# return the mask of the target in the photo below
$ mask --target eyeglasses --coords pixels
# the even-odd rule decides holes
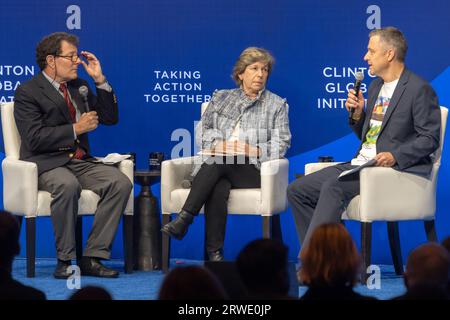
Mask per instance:
[[[59,57],[67,59],[74,63],[78,61],[79,58],[80,60],[80,56],[77,54],[72,54],[74,55],[65,56],[59,55],[55,55],[55,57]]]

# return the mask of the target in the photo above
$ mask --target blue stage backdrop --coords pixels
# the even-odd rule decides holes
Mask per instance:
[[[130,0],[126,1],[110,0],[89,1],[71,0],[1,0],[0,5],[0,102],[12,101],[16,86],[40,72],[34,60],[35,45],[44,35],[57,31],[71,32],[81,37],[80,50],[92,51],[100,59],[105,74],[117,93],[120,109],[120,122],[117,126],[99,128],[90,136],[94,154],[102,155],[112,152],[137,152],[137,168],[146,168],[149,151],[162,151],[169,157],[187,156],[194,152],[192,134],[195,121],[199,119],[201,103],[208,100],[215,89],[234,88],[234,83],[230,76],[233,65],[242,50],[250,46],[264,47],[273,53],[277,61],[267,87],[288,101],[290,108],[290,121],[293,138],[289,152],[291,181],[296,173],[302,173],[305,162],[316,161],[318,155],[332,155],[338,161],[349,160],[359,144],[347,125],[347,113],[344,107],[347,87],[353,83],[355,71],[364,71],[364,84],[368,85],[372,79],[363,60],[370,29],[393,25],[404,31],[409,43],[407,66],[431,82],[438,93],[442,105],[450,106],[448,83],[450,79],[449,3],[445,0],[416,1],[412,0],[385,1],[279,0],[214,0]],[[234,259],[237,253],[248,241],[261,236],[260,217],[229,217],[224,257]],[[450,234],[448,153],[445,147],[438,187],[437,230],[441,238]],[[182,259],[200,259],[202,255],[204,221],[202,216],[194,224],[184,241],[173,241],[172,256]],[[426,239],[420,222],[401,222],[400,229],[404,256]],[[375,263],[391,263],[385,223],[378,223],[373,232],[373,257]],[[38,222],[37,255],[43,257],[56,255],[50,218]],[[281,217],[285,243],[290,247],[290,258],[296,258],[299,246],[291,213],[289,208]],[[113,257],[122,258],[121,232],[118,232],[113,249]],[[347,223],[351,233],[359,244],[359,224]],[[188,146],[183,153],[172,155],[172,148],[181,143]],[[153,192],[159,196],[159,185],[154,185]],[[80,77],[88,77],[81,66]],[[91,225],[85,223],[85,235]]]

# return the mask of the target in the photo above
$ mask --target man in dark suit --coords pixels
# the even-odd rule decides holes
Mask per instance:
[[[91,158],[87,133],[96,129],[99,124],[112,125],[118,123],[118,107],[115,94],[103,74],[99,60],[91,52],[83,51],[78,54],[78,37],[62,32],[57,32],[44,37],[36,47],[36,60],[42,72],[17,88],[15,95],[14,117],[21,137],[20,159],[37,163],[39,189],[48,191],[52,194],[51,215],[55,237],[58,262],[54,275],[57,279],[70,277],[68,269],[75,256],[75,228],[78,209],[78,201],[82,188],[91,190],[100,196],[92,228],[85,247],[80,267],[82,274],[103,277],[118,277],[118,272],[101,264],[100,259],[109,259],[111,244],[131,191],[132,185],[128,178],[115,167],[94,163]],[[78,89],[82,86],[89,87],[86,81],[78,78],[77,69],[80,63],[95,83],[97,96],[88,88],[87,107]]]
[[[406,68],[404,60],[407,52],[407,43],[402,33],[397,28],[390,27],[371,31],[369,37],[368,51],[363,59],[369,64],[369,72],[379,77],[369,85],[367,107],[364,111],[364,98],[361,90],[357,97],[354,90],[350,90],[346,104],[346,109],[354,108],[351,126],[353,130],[362,141],[355,158],[351,162],[335,165],[298,179],[289,185],[287,193],[294,217],[299,238],[303,248],[316,227],[324,223],[339,222],[345,207],[360,191],[359,175],[352,175],[342,180],[338,180],[338,176],[343,172],[372,159],[376,160],[376,166],[392,167],[393,169],[428,176],[432,168],[431,154],[439,147],[441,117],[436,94],[428,83]]]
[[[0,300],[45,300],[46,298],[45,294],[41,291],[31,287],[24,285],[13,279],[11,274],[14,257],[20,253],[20,247],[19,240],[20,230],[18,221],[13,215],[5,211],[0,211]]]

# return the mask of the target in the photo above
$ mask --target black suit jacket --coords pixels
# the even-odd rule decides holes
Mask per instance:
[[[17,281],[12,278],[10,274],[4,270],[0,269],[0,300],[46,300],[46,295],[41,291],[37,289],[24,285]]]
[[[70,161],[78,145],[80,146],[89,154],[90,148],[87,134],[80,134],[75,141],[73,127],[67,104],[63,97],[51,83],[47,80],[43,74],[39,73],[35,77],[19,86],[15,93],[14,115],[17,127],[21,137],[20,159],[37,163],[39,174],[63,165]],[[98,112],[99,123],[107,125],[117,124],[118,120],[118,107],[116,97],[113,91],[109,92],[97,88],[97,97],[93,94],[86,81],[78,78],[67,83],[70,94],[81,113],[86,112],[82,98],[78,91],[79,86],[86,85],[89,89],[88,99],[90,110]]]
[[[398,163],[392,168],[399,170],[426,176],[430,174],[432,167],[432,161],[430,156],[439,146],[440,137],[441,117],[438,99],[432,87],[425,81],[409,70],[405,68],[401,75],[390,102],[384,118],[379,136],[376,143],[377,153],[384,152],[391,152]],[[383,84],[382,78],[377,78],[369,85],[367,107],[360,120],[353,125],[352,129],[363,142],[368,131],[374,105]],[[361,148],[361,143],[358,153]]]

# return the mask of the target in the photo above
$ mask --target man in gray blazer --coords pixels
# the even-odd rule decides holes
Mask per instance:
[[[78,37],[62,32],[57,32],[44,37],[36,47],[36,60],[42,72],[17,88],[15,95],[14,115],[17,127],[21,137],[20,159],[35,162],[38,168],[38,179],[39,189],[48,191],[52,194],[51,215],[55,237],[58,263],[54,274],[55,278],[66,278],[70,276],[69,269],[71,262],[75,257],[75,227],[78,210],[78,201],[82,188],[91,190],[100,196],[92,228],[87,241],[80,267],[82,274],[103,277],[118,277],[118,272],[102,265],[99,259],[109,259],[111,244],[131,191],[132,185],[128,178],[116,168],[92,162],[87,133],[96,129],[99,123],[107,125],[117,124],[118,118],[118,107],[115,94],[103,74],[99,60],[92,53],[85,51],[78,52]],[[86,81],[78,78],[77,69],[80,63],[95,82],[97,96],[90,90]],[[87,107],[79,91],[80,86],[87,86]]]
[[[375,158],[375,165],[389,167],[398,170],[428,176],[433,168],[430,156],[439,146],[441,117],[437,96],[432,88],[428,83],[406,68],[404,62],[407,50],[407,43],[402,33],[397,28],[389,27],[372,31],[369,35],[368,49],[364,59],[368,63],[370,73],[379,77],[369,85],[367,107],[364,111],[364,98],[361,92],[356,97],[354,89],[350,90],[345,106],[347,110],[354,109],[351,124],[352,129],[361,140],[361,144],[355,158],[350,162],[339,164],[319,171],[296,180],[289,185],[287,193],[295,221],[299,238],[303,248],[317,226],[324,223],[339,222],[345,207],[360,191],[359,174],[352,175],[342,180],[337,180],[340,173]]]

